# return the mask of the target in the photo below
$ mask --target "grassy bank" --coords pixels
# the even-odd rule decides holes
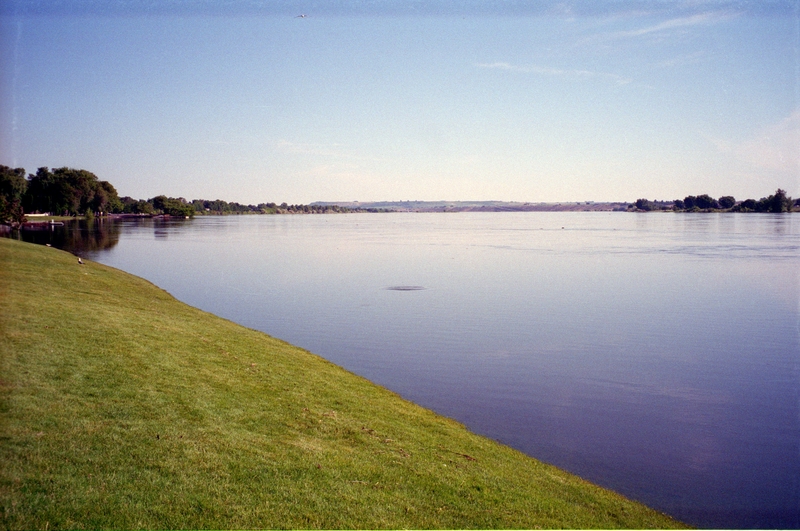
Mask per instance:
[[[53,249],[0,238],[0,463],[0,508],[3,528],[394,528],[677,527],[679,522],[466,430],[462,425],[419,407],[304,350],[182,304],[147,281],[95,263],[78,264],[75,256]]]

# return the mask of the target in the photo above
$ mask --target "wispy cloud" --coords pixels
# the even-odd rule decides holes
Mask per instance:
[[[625,85],[631,83],[631,79],[616,74],[577,69],[561,69],[537,66],[535,65],[515,65],[504,62],[496,62],[494,63],[477,63],[475,66],[479,68],[504,70],[513,72],[528,73],[544,76],[557,77],[576,80],[597,79],[610,81],[618,85]]]
[[[670,19],[659,23],[641,28],[630,30],[615,32],[608,35],[609,37],[614,38],[636,37],[645,35],[701,25],[705,25],[716,22],[724,18],[729,18],[730,14],[717,12],[707,12],[684,17]]]
[[[719,23],[740,15],[736,10],[718,10],[708,11],[663,19],[654,23],[663,14],[633,11],[623,14],[618,14],[607,19],[603,26],[612,25],[616,28],[607,27],[580,40],[577,44],[584,47],[595,47],[599,45],[610,45],[614,43],[637,41],[642,38],[648,37],[652,39],[668,39],[676,35],[686,33],[693,28],[701,26],[708,26]],[[619,29],[620,25],[627,29]]]

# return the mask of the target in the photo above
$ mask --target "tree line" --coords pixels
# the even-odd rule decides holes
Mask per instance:
[[[670,201],[650,201],[646,199],[638,199],[633,203],[629,205],[629,210],[640,211],[669,210],[683,212],[709,212],[713,211],[734,212],[761,212],[776,213],[791,212],[795,209],[800,207],[800,199],[794,201],[787,194],[785,190],[779,189],[773,194],[758,200],[752,199],[747,199],[743,201],[738,201],[732,196],[725,196],[715,199],[707,194],[695,196],[686,196],[683,200],[677,199]]]
[[[197,199],[189,201],[181,197],[176,198],[159,195],[146,200],[119,196],[114,186],[86,170],[63,167],[51,170],[46,167],[39,168],[35,174],[26,175],[25,169],[0,165],[0,224],[18,226],[25,222],[25,213],[48,213],[61,216],[88,216],[111,214],[163,215],[183,217],[220,214],[302,214],[364,212],[382,212],[386,210],[371,208],[350,208],[333,205],[315,205],[263,203],[246,205],[220,200]],[[652,201],[642,198],[629,205],[628,210],[637,211],[670,210],[684,212],[717,211],[740,212],[789,212],[800,208],[800,199],[794,201],[781,188],[776,193],[758,200],[748,199],[739,202],[732,196],[723,196],[717,199],[705,194],[667,201]]]
[[[0,213],[2,222],[8,224],[16,224],[24,222],[24,213],[47,212],[62,215],[83,215],[90,212],[101,212],[117,210],[122,207],[116,190],[109,182],[99,180],[97,176],[88,171],[68,168],[61,168],[51,171],[45,167],[37,169],[36,174],[27,175],[23,168],[12,168],[0,165]]]
[[[111,214],[163,215],[182,217],[192,217],[196,215],[235,214],[253,213],[258,214],[335,213],[378,211],[374,209],[353,209],[332,205],[296,205],[269,203],[261,203],[257,205],[248,205],[220,200],[196,199],[190,202],[181,197],[175,198],[161,195],[148,199],[135,199],[128,196],[120,197],[114,186],[86,170],[63,167],[51,170],[46,167],[39,168],[35,174],[26,175],[25,169],[0,165],[0,224],[18,226],[25,222],[25,213],[47,213],[60,216],[88,216]]]

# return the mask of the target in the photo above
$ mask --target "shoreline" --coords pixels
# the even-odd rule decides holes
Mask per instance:
[[[2,456],[7,465],[0,474],[0,500],[7,509],[4,518],[6,528],[79,527],[115,527],[466,528],[600,527],[647,528],[682,527],[681,522],[467,430],[463,425],[420,407],[309,352],[186,305],[145,280],[90,261],[80,266],[69,253],[3,238],[0,242],[2,269],[3,368]]]

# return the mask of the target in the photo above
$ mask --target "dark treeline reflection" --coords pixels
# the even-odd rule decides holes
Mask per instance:
[[[68,251],[81,257],[88,252],[110,249],[118,244],[121,229],[121,225],[111,220],[81,220],[67,221],[62,225],[54,225],[47,223],[26,224],[19,231],[15,231],[10,235],[24,241],[43,245],[48,244],[54,247]]]

